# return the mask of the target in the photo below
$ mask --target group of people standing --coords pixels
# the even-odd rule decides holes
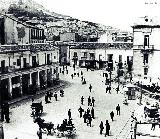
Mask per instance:
[[[100,134],[102,135],[104,128],[105,125],[105,130],[106,128],[105,133],[105,138],[108,134],[109,137],[110,133],[109,134],[110,130],[110,125],[108,121],[107,119],[105,124],[104,126],[103,121],[101,121],[99,126],[100,130]],[[120,115],[120,108],[119,103],[116,107],[117,115]],[[114,113],[115,112],[111,111],[110,116],[112,121],[114,121]]]
[[[46,104],[51,102],[51,98],[54,97],[56,102],[57,100],[58,102],[58,95],[56,91],[54,94],[54,96],[52,92],[47,91],[45,95],[45,102]],[[63,97],[64,95],[64,90],[61,89],[60,92],[60,97]]]

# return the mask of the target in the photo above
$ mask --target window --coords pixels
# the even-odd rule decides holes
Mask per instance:
[[[145,67],[144,70],[144,75],[147,75],[148,73],[148,68]]]
[[[84,52],[84,57],[87,57],[87,52]]]
[[[149,35],[144,35],[144,49],[147,45],[149,48]]]
[[[121,64],[122,60],[122,55],[119,55],[119,61]]]
[[[17,66],[21,66],[21,59],[17,59]]]
[[[144,64],[148,63],[148,54],[144,54],[143,58],[143,62]]]
[[[108,54],[108,62],[113,62],[113,54]]]
[[[56,59],[56,56],[54,56],[54,59]]]
[[[77,52],[74,52],[74,57],[77,57]]]

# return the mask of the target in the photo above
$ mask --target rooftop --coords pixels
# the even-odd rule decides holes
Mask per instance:
[[[110,49],[132,49],[133,45],[133,43],[98,43],[90,42],[92,43],[88,42],[90,43],[83,42],[82,43],[78,43],[73,46],[69,47],[72,49],[107,49],[105,48]]]

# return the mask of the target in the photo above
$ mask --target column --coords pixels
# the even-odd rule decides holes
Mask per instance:
[[[40,82],[39,71],[37,71],[37,89],[40,90]]]
[[[8,94],[11,99],[12,97],[12,84],[11,77],[9,77],[8,82],[8,93],[10,94]]]
[[[20,95],[22,96],[23,95],[22,86],[22,75],[19,76],[20,80],[20,83],[19,81],[20,85],[19,87],[20,89]]]

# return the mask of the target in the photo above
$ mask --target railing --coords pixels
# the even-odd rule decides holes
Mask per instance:
[[[20,45],[16,44],[10,45],[1,45],[0,48],[0,52],[10,52],[25,51],[29,51],[33,52],[42,51],[50,51],[55,50],[55,47],[47,43],[36,43],[34,44],[24,44]]]
[[[136,49],[140,49],[149,50],[153,50],[154,49],[154,45],[145,46],[143,45],[134,45],[133,48]]]

